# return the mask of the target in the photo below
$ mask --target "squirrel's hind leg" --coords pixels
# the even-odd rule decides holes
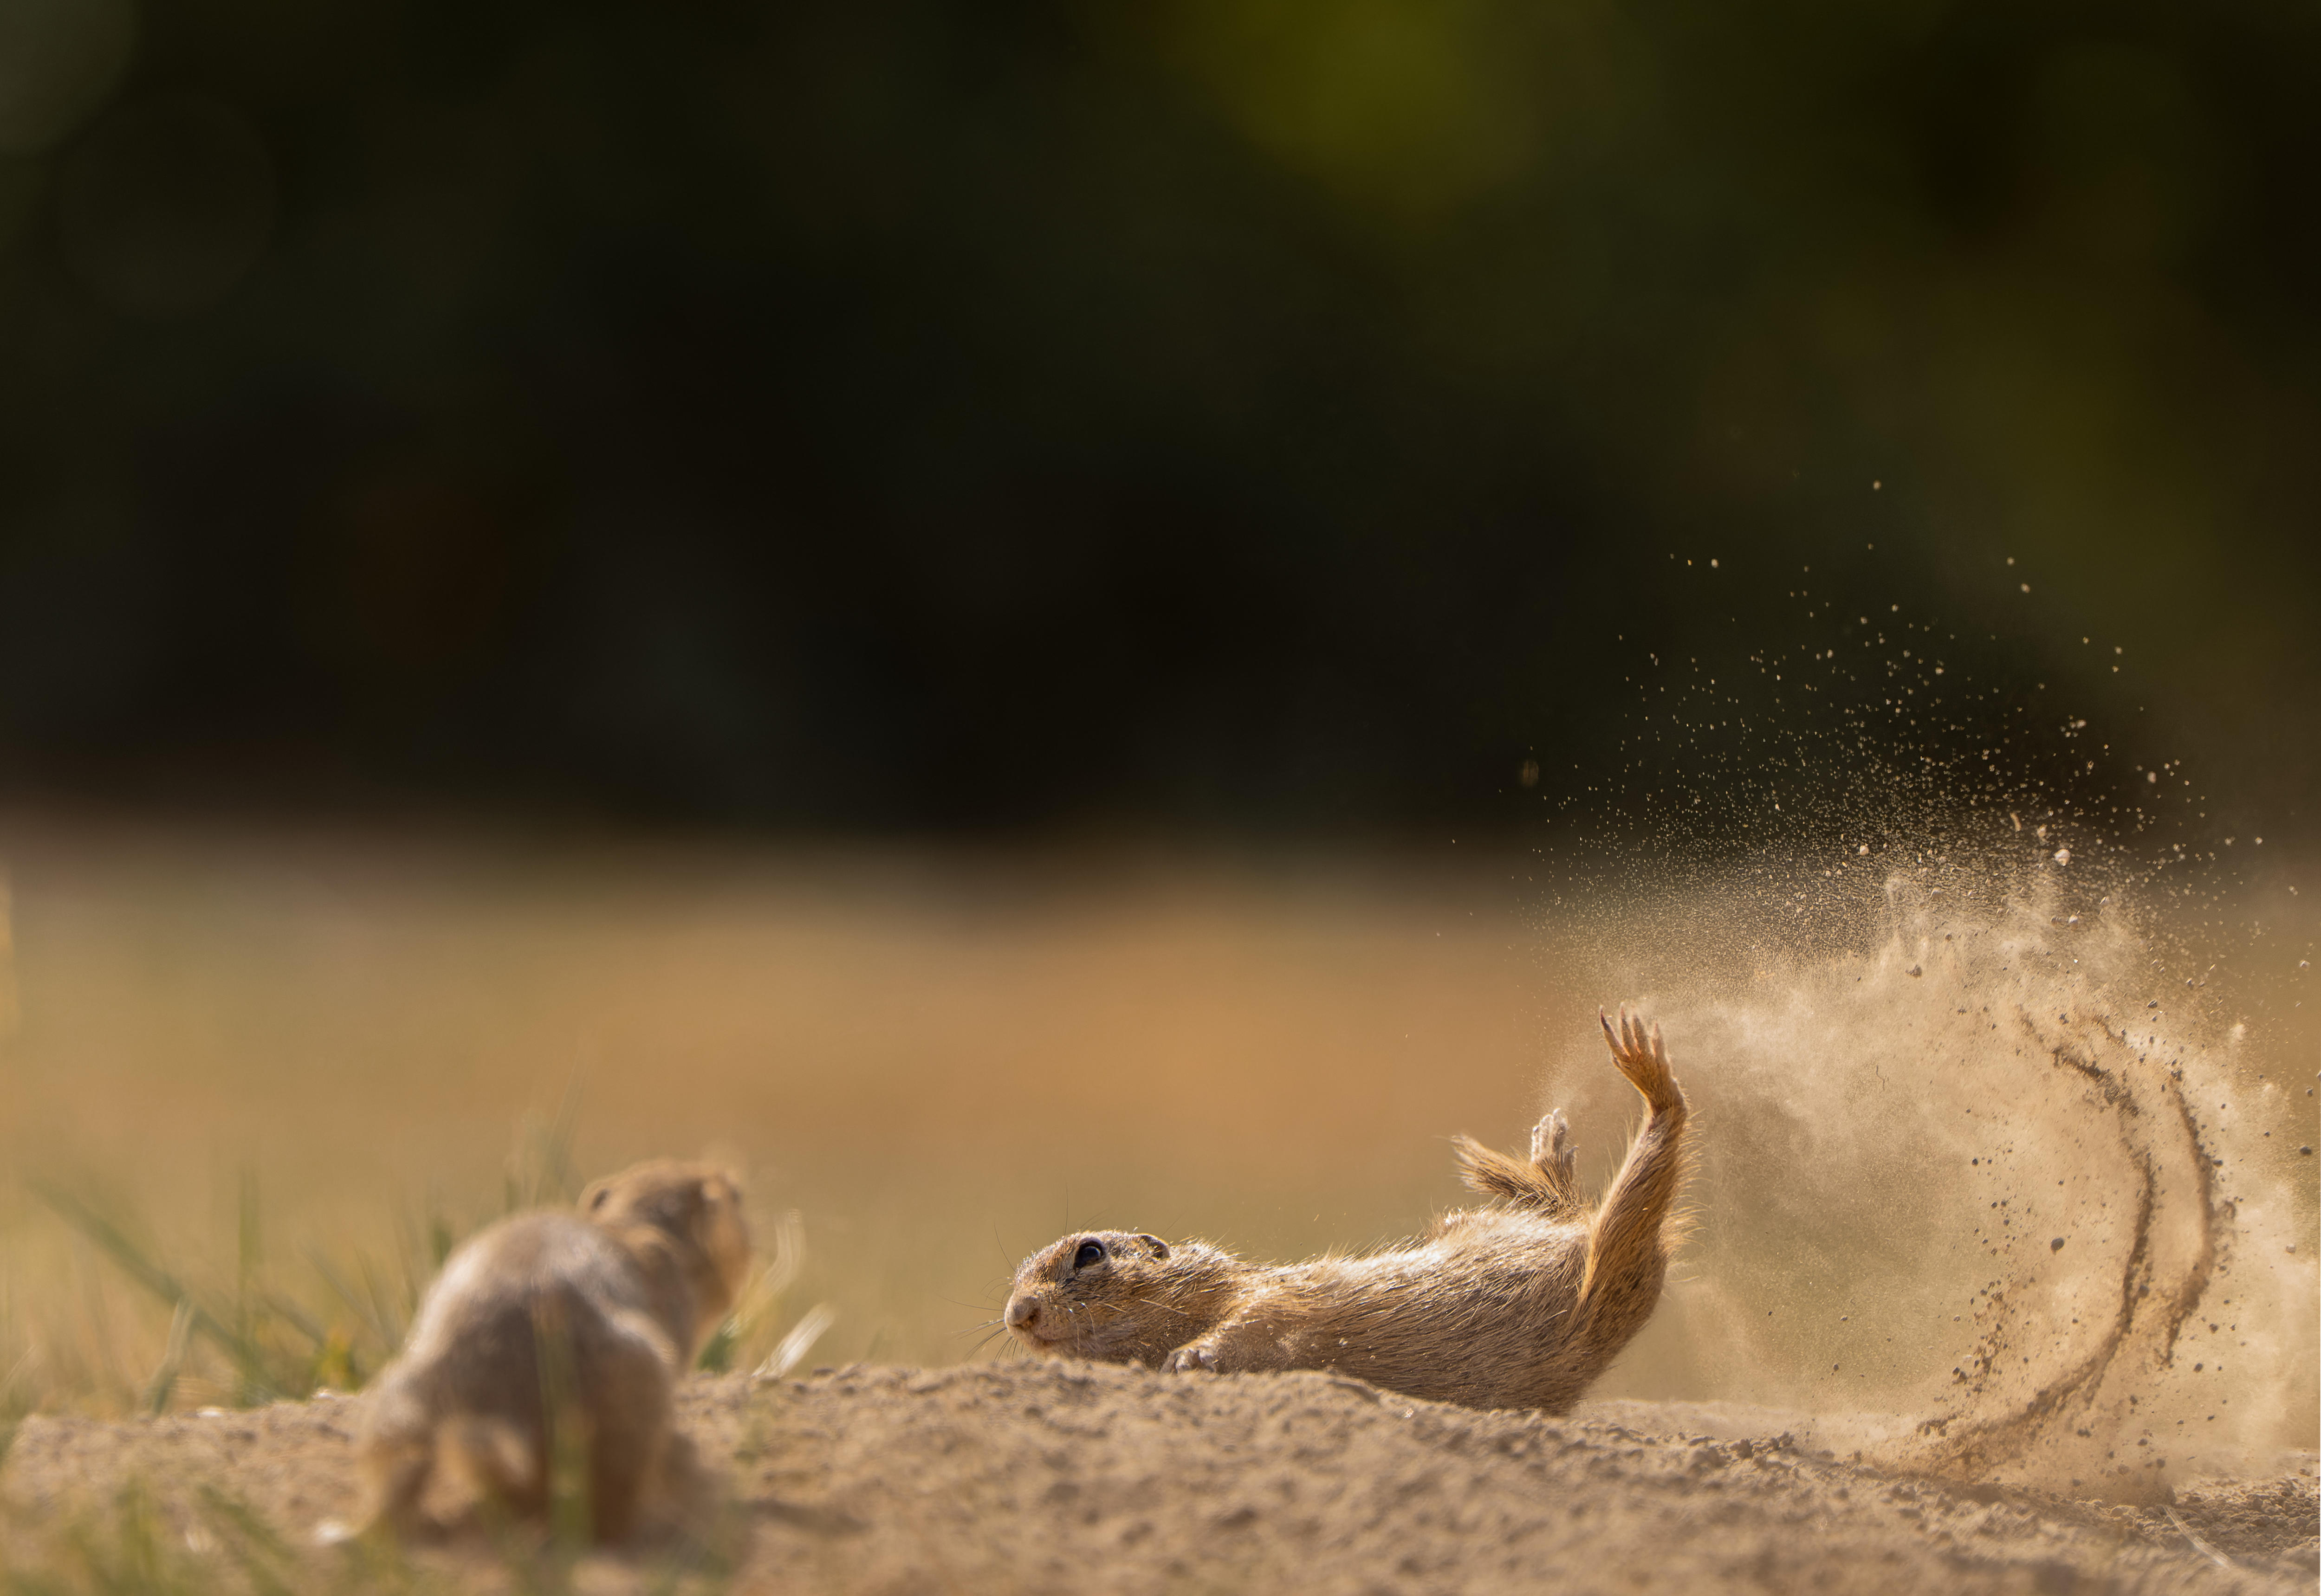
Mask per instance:
[[[1616,1066],[1646,1100],[1649,1114],[1595,1215],[1580,1293],[1582,1314],[1597,1326],[1615,1350],[1639,1328],[1657,1299],[1672,1239],[1667,1229],[1670,1212],[1684,1174],[1683,1132],[1689,1110],[1675,1079],[1660,1030],[1622,1010],[1616,1028],[1610,1019],[1602,1020]]]
[[[421,1498],[433,1473],[435,1448],[432,1436],[419,1441],[373,1446],[364,1459],[371,1504],[355,1534],[390,1534],[409,1538],[423,1535],[433,1527],[421,1513]]]
[[[317,1544],[333,1545],[361,1537],[418,1537],[434,1528],[422,1512],[421,1501],[433,1474],[437,1457],[437,1428],[423,1405],[392,1371],[373,1392],[357,1448],[363,1485],[363,1507],[355,1522],[330,1519],[316,1527]]]

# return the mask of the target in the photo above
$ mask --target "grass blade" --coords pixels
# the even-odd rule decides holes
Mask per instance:
[[[163,1356],[144,1394],[143,1405],[149,1416],[158,1416],[166,1410],[176,1384],[189,1340],[192,1325],[191,1304],[180,1298],[174,1310]]]
[[[824,1301],[809,1310],[790,1329],[754,1374],[760,1379],[778,1379],[800,1364],[839,1316],[835,1306]]]
[[[151,1260],[113,1222],[68,1192],[38,1180],[26,1182],[32,1192],[69,1224],[107,1253],[130,1278],[174,1309],[182,1306],[188,1314],[190,1327],[224,1352],[243,1377],[247,1392],[259,1401],[283,1395],[255,1345],[232,1331],[196,1301],[191,1292],[174,1274]]]

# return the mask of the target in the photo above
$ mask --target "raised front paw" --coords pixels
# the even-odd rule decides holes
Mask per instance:
[[[1163,1372],[1179,1373],[1189,1372],[1215,1373],[1217,1366],[1217,1356],[1215,1347],[1196,1343],[1177,1349],[1169,1354],[1162,1365]]]
[[[1640,1016],[1631,1016],[1625,1008],[1621,1010],[1616,1028],[1613,1020],[1599,1014],[1616,1067],[1655,1110],[1681,1101],[1657,1022],[1648,1029]]]

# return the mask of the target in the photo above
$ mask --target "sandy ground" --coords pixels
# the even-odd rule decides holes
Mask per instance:
[[[2316,1582],[2316,1483],[2310,1458],[2280,1480],[2179,1485],[2171,1503],[2138,1510],[1909,1475],[1825,1451],[1811,1426],[1765,1410],[1716,1405],[1591,1402],[1566,1419],[1415,1402],[1331,1375],[1166,1376],[1110,1367],[1009,1362],[929,1371],[859,1365],[800,1380],[696,1379],[682,1395],[682,1420],[716,1506],[705,1531],[566,1565],[478,1532],[387,1562],[309,1545],[315,1525],[354,1509],[353,1402],[344,1398],[122,1424],[37,1417],[23,1425],[0,1475],[11,1564],[63,1572],[70,1584],[117,1584],[125,1546],[173,1587],[533,1589],[1069,1592],[1631,1591],[2210,1592],[2311,1590]]]

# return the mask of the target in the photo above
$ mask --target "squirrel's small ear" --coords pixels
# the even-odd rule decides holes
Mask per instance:
[[[1165,1259],[1170,1256],[1170,1249],[1168,1244],[1157,1237],[1147,1234],[1139,1236],[1139,1239],[1149,1245],[1157,1258]]]
[[[688,1180],[679,1187],[675,1195],[676,1220],[688,1231],[697,1236],[708,1206],[703,1183],[697,1180]]]
[[[599,1183],[584,1193],[582,1201],[586,1211],[594,1212],[602,1208],[611,1194],[610,1183]]]

